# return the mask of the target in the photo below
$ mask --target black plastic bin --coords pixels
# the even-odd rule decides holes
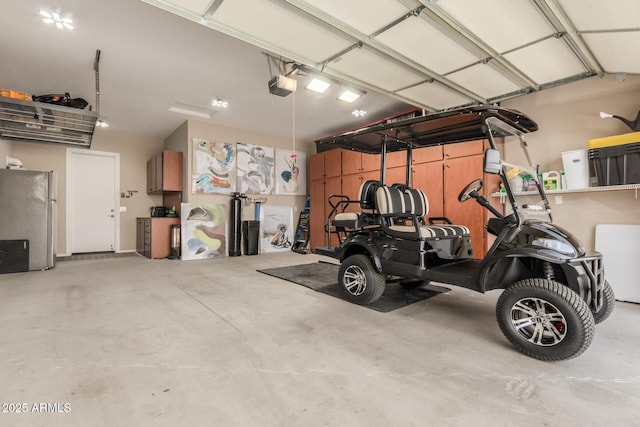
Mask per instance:
[[[589,158],[594,161],[596,175],[600,186],[635,184],[640,183],[640,142],[627,144],[611,146],[593,149],[589,149]]]
[[[258,251],[259,237],[260,221],[252,220],[242,221],[243,243],[243,249],[244,255],[257,255]]]

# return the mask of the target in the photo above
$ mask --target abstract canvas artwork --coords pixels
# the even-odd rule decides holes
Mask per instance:
[[[236,187],[236,157],[235,144],[225,142],[213,141],[208,141],[203,139],[193,138],[192,186],[192,193],[212,193],[229,194],[235,191]]]
[[[181,238],[182,260],[188,260],[210,258],[225,256],[227,252],[226,243],[227,239],[226,220],[226,213],[225,206],[221,204],[200,204],[182,203],[181,208],[182,215],[181,226]]]
[[[274,148],[240,143],[237,143],[237,183],[239,192],[247,194],[273,194],[274,186]]]
[[[282,149],[276,149],[275,174],[276,190],[276,194],[281,195],[307,195],[306,180],[306,153],[298,151],[294,151]]]
[[[265,253],[291,250],[292,243],[294,238],[294,231],[292,225],[292,208],[288,206],[283,206],[263,205],[261,209],[261,221],[260,225],[261,245],[261,252]]]

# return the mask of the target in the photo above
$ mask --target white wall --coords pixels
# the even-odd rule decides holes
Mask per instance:
[[[0,139],[0,167],[5,168],[6,166],[6,158],[7,156],[11,156],[12,150],[12,143],[9,141]]]
[[[534,163],[539,163],[543,171],[562,170],[561,152],[566,151],[588,148],[588,140],[608,136],[632,132],[618,120],[610,119],[600,119],[599,112],[603,111],[633,120],[640,109],[640,76],[629,76],[623,83],[611,76],[587,78],[564,86],[538,92],[503,102],[504,107],[516,109],[526,114],[538,123],[540,130],[527,136],[530,152]],[[633,191],[562,194],[562,204],[556,203],[556,197],[551,196],[550,200],[553,206],[554,222],[570,231],[581,239],[587,249],[593,249],[595,245],[595,225],[601,223],[614,224],[640,224],[640,199],[636,199]],[[517,161],[510,158],[509,147],[506,147],[505,160]],[[516,155],[512,149],[512,157]]]

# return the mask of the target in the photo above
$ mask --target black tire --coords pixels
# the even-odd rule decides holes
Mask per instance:
[[[593,340],[595,323],[588,305],[571,289],[555,281],[535,278],[522,280],[511,285],[499,297],[496,308],[496,314],[499,325],[503,333],[516,349],[528,356],[544,361],[556,361],[574,358],[584,352]]]
[[[361,254],[356,254],[345,259],[341,264],[339,271],[339,284],[346,299],[354,303],[362,305],[370,304],[378,300],[384,292],[386,281],[386,276],[376,270],[371,260],[367,255]]]
[[[613,311],[615,304],[615,296],[613,290],[606,280],[603,287],[603,305],[601,308],[601,310],[596,313],[592,312],[594,318],[595,324],[599,324],[608,318]]]

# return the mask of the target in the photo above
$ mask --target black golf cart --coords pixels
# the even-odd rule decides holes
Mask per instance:
[[[367,181],[361,185],[358,201],[332,194],[329,201],[333,209],[326,224],[329,246],[316,248],[316,253],[340,259],[339,283],[347,299],[358,304],[371,304],[383,294],[387,279],[395,277],[407,288],[431,281],[468,288],[482,293],[496,289],[505,289],[497,301],[496,313],[499,326],[508,340],[522,353],[541,360],[562,360],[574,357],[585,351],[593,339],[595,325],[608,317],[614,308],[614,293],[604,277],[602,257],[597,251],[587,254],[581,243],[569,232],[552,224],[551,210],[535,166],[530,160],[524,135],[537,129],[537,124],[519,112],[499,107],[475,107],[387,123],[383,123],[316,141],[319,151],[340,148],[381,155],[381,175],[379,181]],[[447,217],[428,218],[428,203],[424,192],[411,186],[412,149],[422,147],[455,143],[486,138],[491,146],[484,153],[484,173],[500,175],[504,189],[504,199],[508,200],[507,213],[503,215],[479,192],[483,185],[482,179],[476,179],[462,189],[458,197],[459,203],[473,199],[493,214],[486,225],[487,232],[497,237],[483,259],[474,259],[468,228],[463,224],[451,224]],[[406,151],[407,161],[406,183],[385,183],[386,154],[395,151]],[[513,192],[508,177],[511,167],[530,172],[535,182],[533,191]],[[525,166],[504,163],[496,146],[500,140],[510,152],[519,145]],[[362,212],[347,212],[346,206],[358,203]],[[331,245],[333,233],[339,235],[339,245]]]

